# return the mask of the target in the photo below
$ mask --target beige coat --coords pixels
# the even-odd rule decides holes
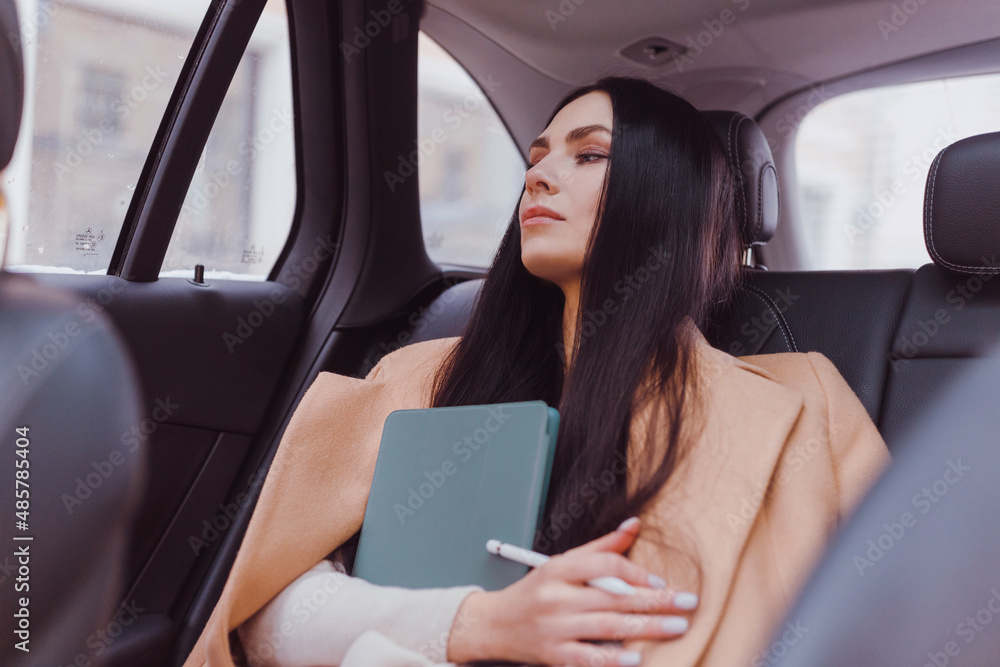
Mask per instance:
[[[643,665],[719,667],[767,661],[766,646],[829,538],[889,461],[887,447],[861,403],[832,363],[820,353],[787,353],[737,358],[711,347],[689,319],[703,385],[703,413],[706,426],[648,512],[642,515],[644,525],[658,524],[699,563],[701,576],[640,534],[628,557],[667,579],[674,587],[700,592],[700,604],[684,637],[667,641],[627,641],[625,647],[643,651]],[[224,590],[185,667],[231,667],[229,634],[297,577],[318,563],[361,528],[384,420],[392,410],[427,407],[430,401],[430,380],[444,354],[458,341],[457,337],[412,344],[386,355],[365,379],[321,372],[304,396],[284,434]],[[791,645],[809,630],[806,625],[790,623],[783,640]],[[643,430],[649,408],[637,415],[632,443]]]

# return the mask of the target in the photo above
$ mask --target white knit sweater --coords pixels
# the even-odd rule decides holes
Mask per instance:
[[[467,595],[484,589],[476,585],[441,588],[410,589],[376,585],[347,574],[342,563],[323,560],[290,584],[254,615],[236,629],[251,667],[421,667],[454,664],[447,661],[447,643],[458,609]]]

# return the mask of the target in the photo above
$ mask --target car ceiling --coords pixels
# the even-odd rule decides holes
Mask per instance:
[[[700,108],[727,108],[754,114],[775,101],[819,82],[833,81],[866,70],[941,51],[1000,37],[1000,4],[994,0],[675,0],[671,2],[627,1],[628,0],[427,0],[434,24],[444,21],[438,14],[448,14],[562,90],[591,81],[602,73],[640,75],[683,95]],[[654,68],[625,59],[620,50],[644,38],[658,37],[686,46],[697,42],[700,34],[713,27],[717,34],[701,34],[702,47],[690,48],[680,69],[671,57]],[[476,63],[479,70],[492,71],[489,61]],[[720,32],[720,17],[729,20]]]

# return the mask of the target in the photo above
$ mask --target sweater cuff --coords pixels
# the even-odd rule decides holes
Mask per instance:
[[[426,614],[426,628],[431,631],[427,634],[415,635],[412,642],[409,637],[402,637],[401,645],[416,651],[434,662],[446,663],[449,638],[452,632],[461,633],[465,627],[454,627],[458,610],[467,596],[471,593],[484,590],[480,585],[471,585],[432,589],[421,589],[422,594],[434,596],[433,602],[426,607],[421,606],[421,614]]]

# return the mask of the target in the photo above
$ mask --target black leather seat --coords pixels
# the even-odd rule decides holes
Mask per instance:
[[[914,273],[911,269],[861,271],[807,271],[797,272],[747,271],[745,283],[725,310],[721,311],[704,333],[714,345],[736,356],[790,352],[819,351],[831,360],[858,396],[876,425],[882,424],[883,400],[889,372],[888,358]]]
[[[122,435],[141,424],[138,381],[118,335],[103,316],[81,316],[75,300],[58,291],[42,287],[29,276],[0,272],[0,443],[0,496],[4,503],[0,581],[0,664],[6,666],[103,664],[125,627],[134,623],[143,610],[122,602],[124,570],[132,521],[144,480],[145,446],[124,447]],[[0,170],[9,163],[19,126],[23,93],[23,73],[16,39],[18,24],[14,0],[0,0],[0,157]]]
[[[876,271],[773,272],[757,268],[745,267],[742,286],[725,305],[710,317],[704,332],[711,344],[737,357],[769,353],[819,351],[830,359],[855,391],[875,423],[879,423],[887,369],[886,359],[891,346],[893,333],[914,271],[910,270]],[[737,112],[709,111],[704,113],[725,145],[737,186],[737,207],[746,247],[761,245],[772,237],[779,220],[777,177],[766,137],[754,121]]]
[[[709,337],[720,347],[735,355],[808,350],[819,350],[834,362],[865,405],[893,453],[917,417],[951,379],[977,361],[1000,337],[1000,280],[991,280],[1000,270],[1000,230],[994,218],[1000,198],[1000,132],[965,139],[943,149],[930,168],[925,195],[924,238],[933,262],[914,270],[798,272],[751,272],[744,289],[726,312],[720,314],[719,326]]]
[[[1000,201],[1000,132],[963,139],[943,149],[930,167],[925,194],[924,219],[925,244],[933,261],[917,270],[888,359],[890,366],[881,427],[888,441],[904,437],[915,416],[921,413],[934,397],[962,371],[979,363],[983,355],[1000,337],[1000,278],[994,279],[1000,271],[1000,222],[996,217]]]

